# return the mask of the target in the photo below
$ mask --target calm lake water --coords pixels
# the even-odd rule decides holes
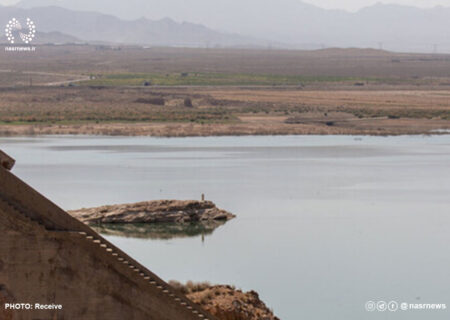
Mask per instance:
[[[30,138],[0,138],[0,148],[17,159],[15,173],[65,209],[156,199],[200,199],[202,192],[219,206],[236,214],[237,218],[215,229],[204,232],[195,227],[183,237],[183,230],[149,229],[142,228],[113,230],[107,238],[165,279],[189,280],[233,284],[245,290],[255,289],[282,320],[321,319],[449,319],[450,308],[450,136],[371,137],[319,136],[179,138],[61,136]],[[429,311],[366,312],[364,306],[367,300],[415,303],[447,303],[447,311]],[[150,236],[165,231],[173,236]]]

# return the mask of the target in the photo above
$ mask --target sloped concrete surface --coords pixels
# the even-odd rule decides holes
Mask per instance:
[[[3,166],[0,170],[0,320],[70,319],[83,320],[119,319],[176,320],[206,319],[215,320],[215,318],[182,295],[178,293],[169,285],[143,266],[107,241],[87,226],[75,219],[20,180]],[[62,310],[12,310],[5,308],[5,303],[29,303],[33,308],[36,303],[46,305],[62,305]]]

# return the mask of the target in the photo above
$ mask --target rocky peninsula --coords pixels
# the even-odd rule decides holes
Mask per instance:
[[[233,286],[225,285],[211,285],[207,282],[201,283],[194,283],[190,281],[185,284],[175,281],[170,281],[171,286],[194,302],[198,304],[220,320],[281,320],[274,315],[273,311],[268,308],[264,302],[260,300],[258,293],[254,291],[247,292],[237,289]]]
[[[109,205],[92,208],[85,208],[77,210],[68,211],[72,216],[86,223],[184,223],[213,221],[228,221],[236,216],[227,211],[218,208],[213,202],[209,201],[181,200],[155,200],[128,204]]]

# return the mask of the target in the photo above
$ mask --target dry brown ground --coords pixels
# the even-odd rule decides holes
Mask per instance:
[[[435,130],[450,129],[450,91],[442,90],[304,90],[289,88],[197,88],[110,88],[96,89],[85,87],[63,88],[42,88],[27,89],[3,89],[0,94],[0,135],[71,134],[179,136],[241,135],[328,134],[360,134],[383,135],[406,134],[428,134]],[[138,99],[148,99],[161,96],[165,101],[165,107],[137,102]],[[186,97],[192,98],[194,108],[186,108],[183,102]]]
[[[379,108],[441,108],[450,110],[450,90],[385,90],[379,91],[357,90],[312,91],[300,90],[262,90],[258,91],[252,90],[230,90],[222,89],[217,91],[211,90],[207,92],[217,99],[228,99],[232,100],[256,102],[287,103],[299,103],[311,105],[330,106],[372,107]]]
[[[157,48],[146,49],[134,47],[111,48],[100,46],[39,46],[34,54],[10,54],[0,49],[0,135],[57,134],[88,134],[176,136],[294,134],[426,134],[439,129],[449,129],[450,111],[450,55],[412,54],[391,53],[377,50],[335,49],[312,51]],[[97,75],[143,72],[160,74],[187,72],[286,75],[317,77],[350,77],[348,81],[310,82],[294,87],[176,87],[165,88],[151,87],[112,87],[106,88],[46,86],[27,88],[31,77],[34,84],[56,84]],[[143,102],[162,97],[166,105],[158,106]],[[192,99],[194,108],[184,108],[184,98]],[[377,81],[364,80],[376,77]]]
[[[429,77],[441,78],[450,78],[450,55],[445,55],[394,53],[368,49],[331,49],[312,51],[282,50],[220,49],[156,48],[145,49],[136,47],[111,48],[99,46],[68,45],[62,46],[45,46],[37,46],[36,52],[23,54],[5,52],[0,45],[0,69],[10,69],[16,71],[32,71],[79,74],[135,72],[160,73],[171,72],[202,72],[297,75],[312,76],[371,77],[413,79]],[[449,84],[448,79],[444,83]]]
[[[395,120],[391,119],[364,120],[357,123],[342,123],[329,126],[320,123],[302,124],[289,124],[273,119],[275,121],[250,121],[245,123],[231,124],[196,124],[174,123],[132,123],[128,124],[122,123],[74,125],[0,125],[0,136],[16,136],[66,134],[109,135],[141,136],[176,137],[195,136],[255,135],[393,135],[416,134],[426,134],[439,133],[439,131],[450,130],[450,121],[440,120],[406,119]]]

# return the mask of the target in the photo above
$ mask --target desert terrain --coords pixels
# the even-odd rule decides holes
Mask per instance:
[[[313,134],[356,134],[385,135],[447,133],[450,128],[450,55],[401,54],[369,49],[331,49],[315,51],[156,48],[92,46],[69,46],[39,46],[34,53],[10,53],[0,50],[0,135],[75,134],[177,136]]]

